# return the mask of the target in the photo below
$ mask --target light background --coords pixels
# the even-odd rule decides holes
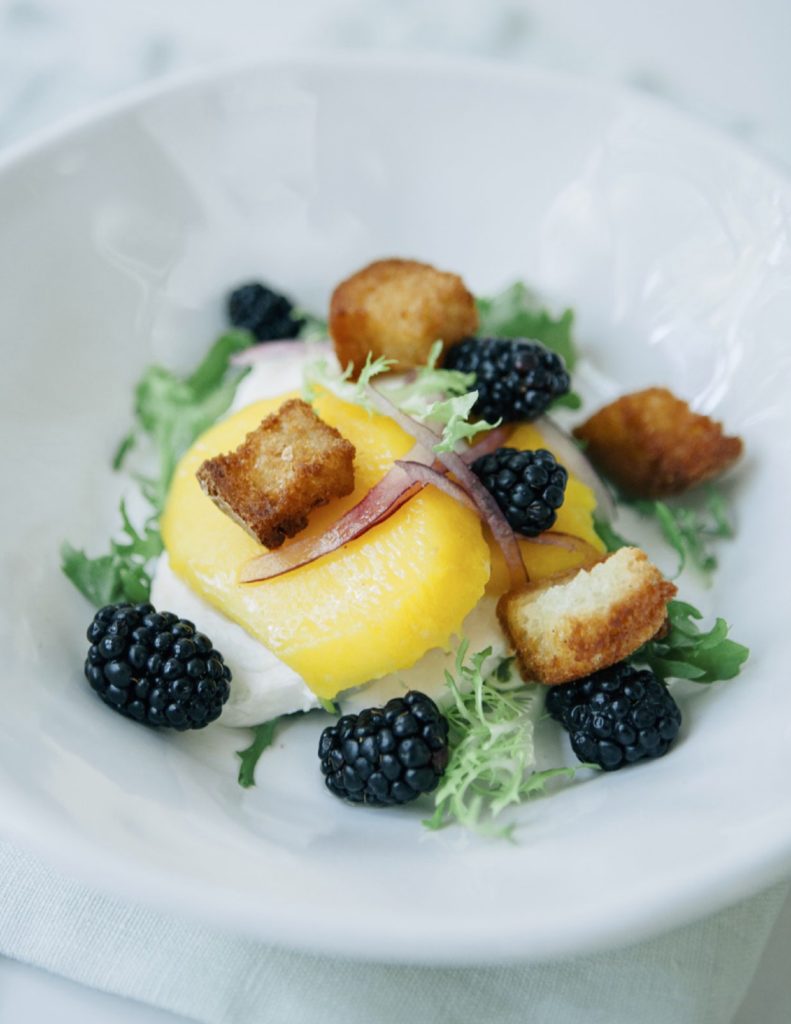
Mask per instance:
[[[791,172],[791,0],[0,0],[0,146],[6,145],[89,104],[144,81],[221,60],[282,53],[297,49],[368,49],[474,55],[576,73],[650,92],[730,133]],[[180,1018],[91,990],[0,958],[0,1024],[31,1024],[51,1020],[63,1024],[175,1024]],[[782,915],[737,1024],[787,1024],[791,1019],[791,903]]]

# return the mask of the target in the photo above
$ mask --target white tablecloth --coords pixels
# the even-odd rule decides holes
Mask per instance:
[[[440,969],[354,962],[288,951],[104,896],[67,878],[7,844],[0,844],[0,952],[99,989],[129,996],[210,1024],[281,1024],[398,1024],[419,1021],[423,1024],[514,1024],[528,1020],[534,1024],[727,1024],[741,1004],[789,886],[781,885],[699,923],[617,951],[541,965]]]

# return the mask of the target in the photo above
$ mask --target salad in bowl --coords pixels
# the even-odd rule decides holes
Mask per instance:
[[[136,427],[119,447],[113,466],[130,469],[139,486],[135,510],[122,503],[122,535],[105,555],[91,556],[65,543],[62,569],[98,610],[88,628],[86,681],[107,705],[137,724],[162,729],[201,729],[216,721],[254,733],[240,752],[239,783],[278,786],[261,755],[296,715],[323,715],[315,760],[303,770],[322,774],[329,797],[376,808],[409,804],[432,829],[454,822],[487,833],[511,833],[497,819],[508,806],[572,782],[577,773],[620,770],[673,752],[685,709],[673,680],[707,683],[735,677],[748,655],[721,618],[703,630],[700,614],[642,548],[622,536],[623,524],[643,517],[679,555],[679,568],[709,575],[716,567],[715,544],[732,533],[727,508],[713,482],[739,462],[743,443],[662,385],[626,394],[585,416],[573,383],[578,354],[570,309],[556,318],[520,283],[491,298],[475,297],[460,276],[411,259],[381,259],[348,276],[333,292],[326,323],[294,307],[290,299],[259,280],[232,289],[227,300],[229,328],[188,378],[151,366],[135,389]],[[542,734],[566,735],[565,755],[551,762],[542,753]]]

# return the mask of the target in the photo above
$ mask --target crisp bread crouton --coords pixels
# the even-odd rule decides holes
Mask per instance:
[[[639,548],[627,547],[617,551],[588,569],[572,570],[526,586],[503,596],[498,603],[498,617],[516,652],[523,678],[550,685],[567,682],[616,663],[631,654],[655,635],[664,625],[667,602],[676,594],[676,587],[668,582]]]
[[[574,431],[574,435],[587,443],[586,453],[597,467],[626,493],[636,497],[657,498],[680,493],[725,471],[740,457],[743,447],[741,439],[724,435],[721,425],[705,416],[694,413],[686,403],[664,388],[650,388],[620,398],[601,409]]]
[[[197,477],[202,488],[219,508],[268,548],[275,548],[306,527],[310,511],[334,498],[350,494],[354,486],[354,446],[335,429],[322,421],[308,404],[298,399],[291,399],[263,421],[234,452],[207,460],[198,468]]]
[[[341,367],[352,363],[355,377],[364,365],[368,352],[373,358],[384,356],[396,360],[395,369],[400,370],[425,364],[432,344],[439,339],[447,346],[475,333],[478,326],[478,316],[474,298],[457,275],[440,271],[429,265],[409,260],[389,259],[372,263],[338,285],[332,296],[329,317],[329,329]]]

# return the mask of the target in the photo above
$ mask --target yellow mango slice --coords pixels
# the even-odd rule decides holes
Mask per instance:
[[[385,521],[341,549],[282,577],[254,584],[238,583],[240,566],[264,549],[212,503],[201,491],[194,474],[204,459],[234,449],[259,422],[291,395],[275,399],[255,403],[207,431],[184,456],[176,471],[161,522],[162,537],[174,571],[196,592],[256,638],[303,677],[316,694],[329,699],[342,690],[411,666],[431,647],[446,647],[467,614],[482,597],[490,573],[490,555],[478,516],[435,488],[426,488]],[[316,412],[356,446],[354,493],[314,512],[300,537],[321,533],[345,511],[359,501],[414,441],[392,421],[323,393],[316,401]]]
[[[558,511],[556,523],[550,532],[562,532],[582,539],[598,552],[603,554],[606,548],[596,533],[593,524],[592,514],[596,504],[595,496],[589,487],[569,473],[564,503]],[[531,579],[538,580],[563,570],[573,568],[589,561],[583,553],[532,543],[527,539],[520,538],[519,542],[526,568]],[[545,442],[538,429],[531,424],[519,424],[505,441],[506,446],[523,450],[544,448],[553,452],[562,464],[562,457]],[[492,569],[487,589],[487,593],[500,594],[507,590],[509,585],[509,575],[499,548],[492,546]]]

